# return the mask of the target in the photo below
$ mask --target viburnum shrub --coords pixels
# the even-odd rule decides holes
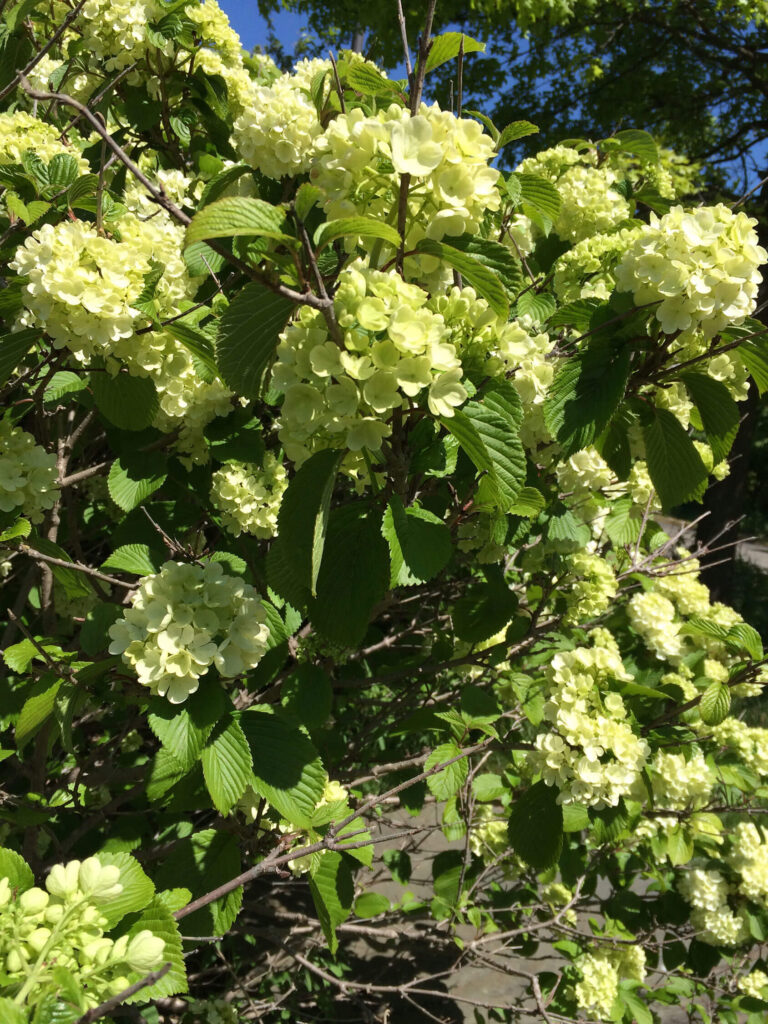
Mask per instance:
[[[5,619],[1,692],[0,1015],[4,1024],[270,1021],[444,1014],[450,972],[479,964],[516,978],[508,996],[456,995],[481,1020],[654,1022],[673,1003],[693,1020],[760,1023],[768,1012],[768,837],[761,822],[768,779],[768,732],[748,716],[768,677],[760,635],[699,580],[703,551],[660,519],[725,477],[749,382],[768,388],[768,343],[756,314],[766,255],[748,212],[690,199],[695,170],[640,129],[556,145],[505,170],[504,146],[537,131],[523,119],[498,130],[486,116],[429,94],[429,72],[479,46],[456,32],[431,37],[432,5],[405,82],[349,51],[281,70],[265,55],[246,55],[215,0],[7,1],[0,31],[0,372],[0,519]],[[348,946],[378,937],[390,943],[392,973],[374,975]]]

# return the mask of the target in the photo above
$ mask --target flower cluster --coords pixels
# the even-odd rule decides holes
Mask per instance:
[[[388,421],[394,409],[407,408],[410,400],[426,392],[429,409],[436,416],[450,416],[468,395],[461,383],[462,370],[455,346],[447,340],[443,317],[429,309],[427,292],[403,281],[398,274],[372,270],[358,260],[342,273],[334,301],[337,321],[343,332],[343,348],[332,342],[323,316],[305,307],[281,337],[271,385],[284,394],[280,418],[280,438],[291,461],[300,462],[307,457],[316,438],[322,447],[348,447],[353,453],[365,448],[375,451],[392,431]]]
[[[732,849],[727,862],[740,876],[738,887],[739,891],[756,904],[768,907],[768,848],[756,826],[750,822],[742,822],[735,827],[732,837]]]
[[[633,732],[622,697],[609,689],[611,683],[632,682],[632,677],[624,668],[615,640],[606,629],[594,629],[591,634],[594,645],[556,653],[547,669],[547,698],[544,708],[544,720],[550,724],[550,730],[538,732],[534,750],[527,758],[530,771],[540,772],[546,784],[558,786],[560,803],[578,802],[597,807],[615,806],[623,795],[628,795],[637,782],[650,754],[648,743]]]
[[[108,922],[102,910],[122,892],[119,867],[102,864],[96,856],[82,861],[76,860],[54,866],[47,877],[44,889],[33,887],[21,891],[12,887],[8,878],[0,878],[0,961],[4,968],[3,986],[16,993],[16,1000],[34,999],[51,980],[54,969],[63,968],[75,978],[82,989],[86,1008],[96,1006],[104,999],[127,988],[137,977],[161,966],[165,942],[147,929],[113,940],[103,934]]]
[[[642,638],[646,646],[660,659],[675,662],[683,653],[684,641],[680,633],[682,622],[676,621],[675,608],[671,601],[660,593],[647,591],[634,594],[630,600],[627,607],[629,621],[632,627]]]
[[[637,304],[660,303],[654,314],[665,334],[698,329],[707,337],[712,337],[730,324],[738,324],[755,309],[758,286],[763,278],[758,267],[768,259],[768,253],[759,245],[755,229],[756,221],[742,212],[734,213],[723,204],[687,210],[677,205],[661,218],[651,213],[651,223],[642,230],[626,251],[615,269],[616,279],[620,288],[632,292]]]
[[[612,568],[602,556],[585,552],[577,552],[569,558],[570,569],[574,576],[578,577],[573,583],[567,597],[569,607],[564,622],[585,623],[606,612],[619,588]]]
[[[396,208],[402,174],[412,176],[408,197],[408,229],[405,244],[411,250],[425,235],[434,239],[477,232],[486,211],[499,210],[500,196],[497,187],[499,172],[487,165],[493,154],[493,142],[476,120],[458,118],[436,106],[422,106],[414,118],[401,106],[394,104],[370,117],[358,108],[336,117],[316,143],[317,156],[311,171],[311,179],[326,195],[325,207],[329,220],[361,213],[386,222],[392,209]]]
[[[576,965],[581,973],[581,979],[575,987],[576,1000],[580,1008],[595,1011],[602,1016],[608,1017],[617,998],[619,981],[625,979],[643,982],[646,974],[646,961],[645,952],[641,946],[627,944],[610,948],[602,948],[593,953],[586,953],[578,959]]]
[[[616,264],[642,228],[623,228],[612,233],[588,235],[559,257],[555,264],[554,289],[559,300],[564,303],[586,298],[608,299],[616,286],[614,270]]]
[[[61,141],[60,132],[54,127],[24,111],[18,110],[11,113],[6,112],[0,113],[0,166],[12,164],[21,164],[25,152],[31,152],[46,163],[56,156],[69,155],[76,159],[80,174],[86,173],[89,169],[88,163],[74,147],[66,145]]]
[[[768,974],[759,969],[754,969],[749,974],[739,978],[737,984],[740,991],[746,995],[759,999],[765,1000],[768,995]]]
[[[172,40],[166,38],[158,48],[158,35],[147,32],[151,24],[161,21],[165,13],[162,3],[152,0],[86,0],[80,20],[84,43],[84,50],[103,62],[107,71],[120,70],[143,59],[149,50],[156,48],[167,57],[174,51]]]
[[[110,653],[122,655],[124,662],[135,669],[140,683],[175,704],[181,703],[198,689],[200,679],[213,664],[225,679],[238,676],[257,664],[266,650],[268,638],[265,611],[254,588],[237,578],[224,574],[220,563],[210,562],[205,567],[167,561],[156,575],[143,578],[122,618],[110,627]]]
[[[481,858],[487,864],[494,862],[497,858],[509,853],[509,843],[507,831],[507,816],[499,815],[490,804],[479,804],[475,806],[474,818],[470,831],[469,842],[472,853]]]
[[[678,885],[680,892],[693,909],[690,920],[699,940],[709,944],[731,946],[736,945],[748,938],[749,930],[742,916],[734,913],[728,903],[729,887],[727,881],[719,871],[696,868],[688,868],[679,881]]]
[[[277,516],[283,494],[287,486],[287,475],[284,467],[273,454],[267,453],[261,466],[237,462],[227,463],[212,476],[211,502],[222,514],[222,523],[227,530],[237,536],[244,532],[263,538],[274,536],[277,531]]]
[[[768,729],[749,725],[737,718],[727,717],[717,726],[706,728],[711,733],[716,743],[729,748],[736,753],[738,759],[762,777],[768,777]]]
[[[20,428],[11,426],[10,421],[0,421],[0,511],[5,512],[19,511],[28,516],[34,524],[43,520],[43,511],[52,508],[58,495],[58,474],[55,455],[49,453],[36,443],[32,435]]]

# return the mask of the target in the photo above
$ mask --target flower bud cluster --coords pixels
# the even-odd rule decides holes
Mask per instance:
[[[535,750],[527,758],[529,769],[535,773],[540,772],[546,784],[558,786],[560,803],[576,802],[596,807],[616,806],[621,796],[628,795],[637,782],[650,754],[648,743],[633,732],[622,697],[609,689],[611,682],[632,681],[632,676],[624,669],[616,642],[606,629],[594,629],[591,634],[594,645],[556,653],[546,671],[547,695],[543,717],[550,726],[549,730],[539,732],[535,740]]]
[[[82,987],[84,1002],[91,1007],[127,987],[136,979],[161,965],[166,942],[147,929],[114,940],[104,935],[107,922],[102,910],[123,891],[118,866],[102,864],[96,856],[82,861],[76,860],[53,866],[43,888],[34,887],[15,893],[7,878],[0,879],[0,962],[4,969],[6,985],[19,988],[33,978],[35,983],[28,998],[34,1001],[35,993],[43,991],[55,968],[65,968]]]
[[[268,636],[265,611],[254,588],[237,578],[224,574],[220,562],[200,566],[168,561],[156,575],[143,578],[122,618],[110,627],[110,653],[122,655],[123,661],[136,671],[139,682],[176,705],[198,690],[200,678],[213,665],[225,679],[238,676],[255,666],[266,651]]]
[[[237,536],[244,532],[262,538],[274,536],[277,532],[277,518],[283,494],[287,486],[287,474],[283,465],[272,453],[267,453],[261,466],[237,462],[229,462],[213,474],[211,493],[211,502],[222,514],[222,522],[226,530]]]
[[[280,438],[291,461],[301,462],[309,455],[313,441],[321,447],[348,447],[353,453],[365,448],[376,451],[391,432],[389,420],[394,409],[407,408],[410,400],[426,392],[428,407],[434,416],[449,416],[468,396],[460,381],[463,373],[455,345],[449,342],[443,317],[429,309],[427,293],[415,285],[404,282],[396,272],[374,271],[358,260],[342,273],[334,301],[337,322],[344,333],[342,348],[331,340],[323,316],[303,306],[297,321],[289,325],[281,337],[271,385],[284,394],[280,418]]]
[[[34,524],[42,521],[44,511],[53,507],[59,492],[56,456],[47,452],[35,442],[35,438],[29,433],[18,427],[13,427],[8,420],[0,422],[0,512],[23,512]]]
[[[763,278],[758,267],[768,259],[768,254],[759,244],[755,229],[756,221],[742,212],[734,213],[723,204],[689,210],[677,205],[661,218],[652,213],[650,224],[643,229],[625,252],[615,271],[617,283],[621,289],[632,292],[637,304],[660,303],[654,314],[665,334],[699,329],[709,339],[730,324],[738,324],[755,309],[758,288]]]
[[[0,113],[0,166],[12,164],[21,164],[24,153],[29,152],[46,162],[59,155],[70,155],[77,161],[79,173],[84,174],[90,170],[88,163],[74,147],[63,143],[59,132],[56,128],[24,111],[18,110],[11,113],[6,112]]]
[[[499,172],[487,165],[493,154],[493,142],[476,120],[458,118],[435,105],[422,105],[414,118],[401,106],[393,104],[370,117],[358,107],[334,119],[316,143],[317,156],[311,171],[311,179],[326,195],[325,207],[329,220],[363,213],[386,222],[398,201],[401,175],[410,174],[406,246],[410,250],[425,236],[435,239],[477,232],[486,212],[500,208],[498,186]]]

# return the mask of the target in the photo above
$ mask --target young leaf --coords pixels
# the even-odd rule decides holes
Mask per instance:
[[[33,872],[21,855],[12,850],[0,846],[0,878],[7,878],[11,889],[21,893],[34,886],[35,882]]]
[[[139,576],[147,576],[158,572],[165,559],[161,553],[153,550],[147,544],[127,544],[115,549],[101,566],[103,570],[116,570],[130,573]]]
[[[369,64],[353,63],[339,69],[343,82],[362,95],[374,96],[383,95],[397,91],[398,87],[396,83],[389,80]]]
[[[484,52],[485,44],[459,32],[447,32],[437,36],[432,40],[426,64],[427,73],[458,56],[461,49],[466,54],[472,52]]]
[[[362,216],[355,216],[331,220],[321,225],[315,233],[314,240],[315,244],[319,249],[340,238],[352,236],[359,236],[363,238],[382,239],[397,249],[400,244],[400,237],[396,229],[381,221]]]
[[[708,442],[713,452],[715,465],[727,457],[737,433],[740,419],[738,408],[727,387],[722,383],[703,373],[686,372],[680,375],[699,413]]]
[[[667,410],[653,407],[647,410],[647,416],[642,426],[648,471],[665,511],[689,499],[707,477],[707,470],[690,437],[673,414]]]
[[[727,646],[739,653],[746,653],[751,660],[760,661],[764,656],[762,639],[756,629],[747,623],[737,623],[728,630],[726,641]]]
[[[621,149],[636,156],[645,163],[658,163],[659,155],[657,146],[653,138],[648,132],[637,129],[626,129],[616,133],[614,138],[619,141]]]
[[[207,741],[201,755],[202,765],[206,786],[216,808],[223,815],[228,814],[243,794],[250,782],[252,759],[248,741],[237,719],[230,717],[221,720]]]
[[[193,218],[186,232],[186,246],[209,239],[240,236],[259,236],[281,240],[286,237],[282,230],[285,219],[285,211],[259,199],[240,196],[229,196],[217,200],[204,207]]]
[[[713,726],[718,725],[726,718],[730,709],[731,699],[731,692],[726,682],[713,681],[704,692],[701,698],[699,709],[702,721],[707,725]]]
[[[557,787],[548,787],[542,780],[529,788],[514,802],[508,825],[508,834],[511,846],[517,854],[537,872],[548,869],[557,863],[563,846],[563,809],[557,802]]]
[[[510,143],[516,141],[529,135],[539,133],[539,128],[531,122],[526,120],[519,120],[509,124],[503,129],[496,145],[497,152]]]
[[[262,377],[276,350],[279,337],[294,308],[293,303],[281,296],[273,293],[253,281],[238,293],[220,320],[215,348],[217,366],[225,383],[240,395],[251,398],[259,398]]]
[[[460,273],[467,284],[474,288],[479,295],[486,300],[491,308],[502,321],[506,322],[509,317],[509,301],[501,281],[496,273],[479,260],[455,247],[446,243],[424,238],[416,244],[416,252],[435,256],[448,266]]]
[[[466,757],[461,757],[426,779],[427,785],[438,800],[448,800],[456,794],[468,777],[468,762]],[[450,761],[460,755],[460,749],[455,742],[449,742],[439,746],[433,750],[425,761],[424,770],[428,772],[438,765]]]

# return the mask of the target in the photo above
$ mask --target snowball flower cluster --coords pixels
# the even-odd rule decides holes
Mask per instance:
[[[494,152],[493,142],[476,120],[458,118],[434,105],[422,105],[414,118],[401,106],[394,104],[370,117],[358,107],[334,119],[316,144],[317,155],[310,178],[325,193],[325,210],[330,220],[362,213],[386,222],[397,203],[402,175],[410,174],[408,231],[405,248],[412,249],[425,235],[434,239],[477,232],[486,211],[495,211],[501,206],[497,184],[500,173],[487,165]]]
[[[617,592],[618,586],[613,570],[603,557],[585,552],[577,552],[569,558],[570,569],[574,576],[578,577],[572,584],[567,598],[568,604],[568,611],[565,622],[583,623],[603,614],[609,607]]]
[[[756,969],[738,979],[737,985],[739,990],[746,995],[759,999],[766,1000],[766,987],[768,987],[768,974],[761,970]]]
[[[742,212],[734,213],[723,204],[687,210],[677,205],[661,218],[651,213],[651,220],[625,252],[615,271],[617,283],[621,289],[632,292],[638,304],[659,302],[655,314],[665,334],[698,329],[709,339],[730,324],[739,323],[755,309],[758,288],[762,280],[759,267],[768,260],[768,254],[759,244],[755,229],[756,221]]]
[[[31,972],[35,971],[36,985],[29,998],[46,989],[55,968],[65,968],[82,988],[85,1005],[92,1008],[108,997],[127,988],[138,975],[144,975],[162,964],[165,942],[146,928],[113,940],[103,934],[107,923],[103,911],[122,891],[119,867],[102,863],[96,856],[82,861],[76,860],[53,866],[46,880],[45,889],[34,887],[20,891],[11,886],[8,878],[0,878],[0,964],[4,966],[5,984],[21,988]]]
[[[365,448],[376,451],[391,432],[389,420],[394,409],[405,408],[424,392],[430,412],[436,416],[450,416],[468,397],[461,381],[463,371],[454,345],[447,340],[443,317],[429,309],[427,292],[403,281],[397,273],[372,270],[358,260],[342,272],[334,301],[337,321],[343,333],[343,347],[332,342],[322,315],[303,306],[297,321],[289,325],[281,337],[271,385],[284,394],[280,418],[280,438],[291,461],[300,462],[307,457],[316,438],[320,447],[348,447],[353,453]]]
[[[623,228],[612,233],[587,236],[556,260],[553,286],[558,299],[564,303],[587,298],[608,299],[616,286],[613,270],[616,263],[639,232],[641,228]]]
[[[23,512],[34,524],[43,520],[43,511],[52,508],[58,495],[58,474],[55,455],[50,454],[37,444],[31,434],[18,427],[13,427],[8,420],[0,422],[0,512]]]
[[[616,806],[621,796],[628,795],[639,779],[650,753],[648,743],[633,732],[621,695],[606,689],[612,681],[631,681],[632,677],[624,668],[615,640],[606,629],[595,629],[591,634],[595,645],[556,653],[546,671],[547,686],[543,717],[551,729],[539,733],[535,740],[535,749],[527,758],[530,771],[541,774],[546,783],[559,788],[558,802],[563,803],[577,802],[597,807]]]
[[[719,725],[712,727],[706,727],[708,733],[712,734],[714,741],[721,746],[726,746],[735,751],[740,761],[763,777],[768,777],[768,729],[748,725],[739,719],[732,717],[727,717]]]
[[[89,171],[89,165],[76,149],[63,143],[56,128],[24,111],[19,110],[11,113],[0,113],[0,166],[12,164],[21,164],[25,152],[31,152],[45,162],[49,162],[54,156],[69,155],[76,159],[81,175]]]
[[[734,946],[747,939],[749,932],[743,918],[733,913],[727,902],[729,891],[728,883],[719,871],[688,867],[679,880],[678,887],[683,897],[693,907],[690,920],[698,939],[708,944]]]
[[[135,669],[140,683],[175,704],[183,702],[198,689],[200,679],[213,664],[224,678],[238,676],[256,665],[266,651],[268,636],[265,611],[254,588],[237,578],[224,574],[221,565],[213,562],[200,566],[168,561],[156,575],[143,578],[122,618],[110,627],[110,653],[122,655],[124,662]]]
[[[277,517],[282,497],[287,485],[287,475],[284,467],[272,453],[267,453],[261,466],[237,462],[227,463],[212,475],[211,502],[222,514],[222,523],[227,530],[237,536],[244,532],[263,538],[274,536],[277,531]]]
[[[150,49],[157,49],[167,57],[173,53],[173,40],[164,40],[161,46],[157,47],[156,35],[151,41],[147,30],[150,25],[161,21],[166,12],[162,4],[153,0],[86,0],[78,23],[82,33],[85,53],[89,53],[102,60],[107,71],[120,70],[143,59]]]
[[[732,836],[732,849],[727,862],[740,876],[738,887],[739,891],[756,903],[768,908],[768,848],[756,826],[750,822],[742,822],[735,827]]]
[[[602,1016],[610,1016],[612,1007],[618,995],[618,984],[621,979],[628,979],[643,982],[646,974],[646,961],[645,952],[641,946],[627,944],[611,948],[601,949],[594,953],[586,953],[578,959],[577,964],[582,976],[575,989],[577,1003],[582,1009],[595,1011]]]
[[[655,592],[641,592],[633,595],[628,604],[627,611],[630,624],[635,631],[640,634],[646,646],[660,659],[673,661],[683,655],[684,641],[680,634],[681,623],[675,620],[675,607],[667,597]]]
[[[668,753],[664,751],[657,751],[650,766],[655,809],[681,810],[694,807],[700,807],[706,803],[717,780],[700,751],[696,753],[688,759],[682,754]]]

